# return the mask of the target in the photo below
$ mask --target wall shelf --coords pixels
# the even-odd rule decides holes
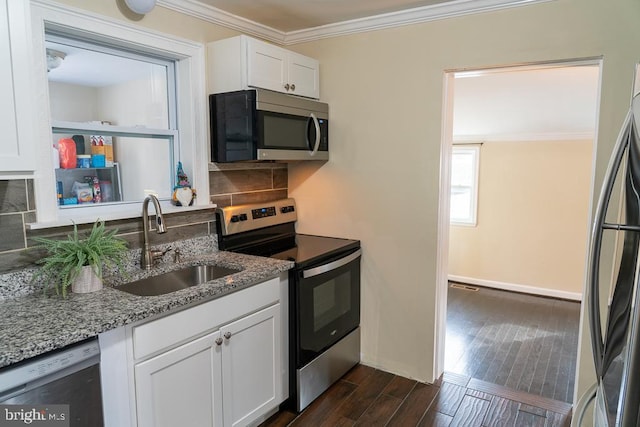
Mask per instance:
[[[122,184],[120,178],[120,173],[119,164],[116,162],[113,167],[100,167],[96,168],[92,167],[88,168],[55,169],[55,176],[57,181],[62,183],[63,191],[62,198],[69,198],[75,197],[72,193],[72,188],[75,182],[87,182],[85,177],[92,176],[97,176],[101,184],[101,192],[104,202],[119,202],[123,201]],[[103,189],[103,182],[107,181],[111,183],[111,196],[106,199],[103,197],[108,196],[108,192]],[[76,204],[71,204],[67,205],[60,205],[59,208],[75,208],[83,205]],[[84,205],[89,205],[93,203],[85,203]]]

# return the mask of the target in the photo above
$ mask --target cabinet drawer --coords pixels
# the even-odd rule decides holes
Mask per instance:
[[[197,336],[216,329],[221,325],[270,305],[278,301],[280,290],[279,278],[276,277],[265,282],[196,306],[132,328],[133,347],[134,357],[137,360],[183,342]]]

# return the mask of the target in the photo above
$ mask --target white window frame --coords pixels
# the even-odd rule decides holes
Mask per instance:
[[[52,129],[54,136],[62,134],[95,134],[118,137],[162,139],[169,143],[169,170],[164,172],[170,175],[168,179],[174,187],[176,178],[176,159],[180,158],[180,142],[176,116],[177,112],[176,103],[176,86],[175,61],[157,57],[141,55],[136,52],[115,48],[91,41],[81,40],[57,33],[46,31],[44,40],[102,53],[106,55],[117,56],[135,61],[142,61],[166,68],[168,128],[157,129],[146,127],[115,126],[81,122],[60,121],[52,119]],[[101,205],[87,204],[59,206],[59,209],[70,209],[76,212],[60,212],[60,217],[77,217],[80,209],[100,209]],[[117,202],[122,205],[128,203],[138,203],[140,201],[122,200]],[[122,187],[121,175],[118,179]],[[155,186],[149,188],[158,190]]]
[[[78,223],[92,222],[99,218],[107,220],[140,216],[142,202],[104,205],[75,210],[60,210],[57,205],[55,176],[50,148],[52,121],[50,116],[48,86],[45,59],[45,29],[77,38],[108,42],[110,45],[169,59],[175,61],[176,83],[176,119],[179,124],[176,140],[180,141],[178,155],[190,177],[193,187],[201,191],[202,196],[196,199],[195,208],[210,207],[208,192],[208,159],[205,70],[205,45],[157,32],[47,0],[32,0],[31,20],[33,41],[32,74],[36,96],[37,125],[36,134],[36,156],[35,189],[37,221],[31,228],[39,228]],[[189,209],[172,207],[169,201],[164,201],[162,208],[167,211]]]
[[[456,145],[454,144],[452,148],[452,164],[453,162],[453,158],[456,154],[469,153],[473,154],[474,161],[472,166],[473,168],[472,175],[473,181],[470,187],[471,192],[471,216],[465,219],[453,219],[450,211],[450,224],[460,226],[477,226],[478,195],[479,185],[480,148],[480,144],[472,144]],[[454,186],[452,182],[450,186],[450,191],[453,192]],[[453,172],[453,165],[452,167],[452,174]]]

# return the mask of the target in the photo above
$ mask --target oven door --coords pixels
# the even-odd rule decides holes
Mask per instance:
[[[353,252],[333,260],[325,264],[304,269],[298,273],[298,282],[296,288],[296,320],[297,332],[296,367],[301,368],[357,327],[360,320],[360,274],[361,248]]]

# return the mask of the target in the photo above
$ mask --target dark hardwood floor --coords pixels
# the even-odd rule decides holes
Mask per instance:
[[[461,375],[446,373],[435,385],[425,384],[359,364],[332,386],[299,415],[287,410],[282,410],[263,423],[261,427],[306,426],[310,427],[359,426],[396,426],[400,427],[429,426],[458,426],[462,427],[485,426],[522,426],[565,427],[570,425],[570,404],[517,391]]]
[[[300,414],[283,409],[264,423],[260,427],[307,426],[398,426],[402,427],[429,426],[473,427],[516,426],[569,427],[574,382],[580,303],[570,302],[481,288],[477,292],[450,288],[448,301],[445,374],[432,386],[362,365],[356,366]]]
[[[502,386],[566,402],[572,402],[577,353],[580,303],[515,293],[480,287],[477,292],[450,287],[448,294],[447,329],[445,356],[445,370]]]

